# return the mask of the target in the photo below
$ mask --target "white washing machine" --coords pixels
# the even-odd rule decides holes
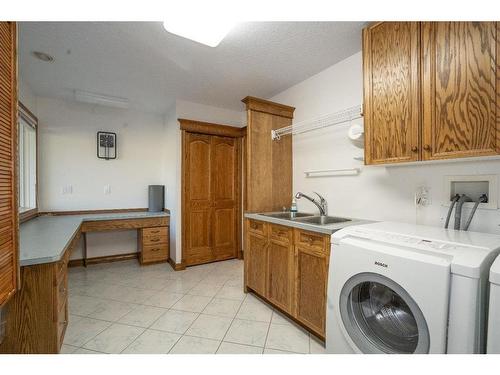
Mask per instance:
[[[399,223],[383,222],[344,228],[332,235],[332,245],[329,270],[326,339],[327,353],[484,353],[486,349],[485,329],[488,281],[488,271],[500,247],[500,236]]]
[[[487,346],[487,353],[492,354],[500,354],[500,255],[494,262],[490,270],[490,274],[489,278],[490,282],[490,289],[488,321]]]

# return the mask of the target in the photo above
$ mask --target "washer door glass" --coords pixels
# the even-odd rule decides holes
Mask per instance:
[[[385,276],[372,273],[362,273],[351,278],[344,286],[341,294],[340,303],[341,317],[350,337],[363,353],[399,353],[403,354],[418,353],[427,353],[429,349],[429,335],[428,328],[421,310],[410,296],[401,286]]]

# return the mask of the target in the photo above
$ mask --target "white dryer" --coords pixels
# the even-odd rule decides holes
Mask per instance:
[[[326,337],[327,353],[483,353],[486,349],[485,331],[488,270],[500,249],[500,236],[399,223],[383,222],[347,227],[333,234],[329,270]]]
[[[489,305],[488,322],[487,345],[487,353],[494,354],[500,354],[500,255],[494,262],[490,270],[490,274],[489,278],[490,282],[490,294]]]

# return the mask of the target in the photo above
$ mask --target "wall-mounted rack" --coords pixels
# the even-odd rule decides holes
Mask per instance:
[[[348,122],[362,117],[362,108],[361,104],[356,106],[350,107],[343,110],[322,116],[312,120],[304,121],[285,127],[271,131],[271,136],[273,140],[279,140],[282,136],[290,134],[300,134]]]
[[[318,170],[314,170],[304,171],[304,172],[306,178],[323,177],[346,176],[354,176],[358,175],[361,171],[361,169],[359,168],[348,168],[344,169],[336,169]]]

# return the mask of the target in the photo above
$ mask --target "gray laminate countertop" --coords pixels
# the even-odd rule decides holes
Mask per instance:
[[[120,213],[88,214],[76,215],[39,216],[20,225],[20,242],[19,246],[20,250],[19,262],[21,266],[49,263],[59,261],[62,257],[65,249],[83,221],[113,220],[158,217],[168,217],[171,215],[166,212],[124,212]]]
[[[273,213],[245,213],[245,218],[263,221],[275,224],[286,226],[293,227],[319,233],[326,234],[330,235],[339,230],[346,227],[354,225],[359,225],[363,224],[372,223],[373,221],[366,220],[347,217],[350,221],[324,225],[320,225],[308,223],[301,222],[296,220],[285,219],[267,216],[264,215],[269,214]]]

